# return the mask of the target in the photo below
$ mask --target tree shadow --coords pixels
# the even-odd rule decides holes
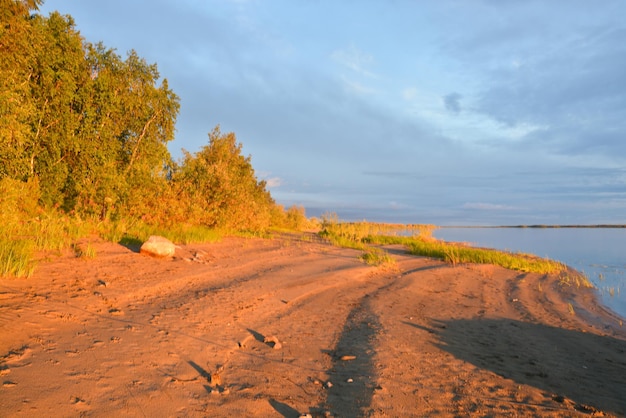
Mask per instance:
[[[368,415],[366,410],[370,406],[375,386],[376,378],[375,368],[373,363],[375,336],[380,328],[379,320],[366,302],[355,307],[349,314],[338,342],[333,351],[323,351],[332,357],[332,367],[328,370],[329,380],[326,384],[328,394],[326,402],[328,407],[334,416],[349,417],[359,417]]]
[[[408,322],[404,323],[437,335],[440,341],[437,346],[458,358],[522,384],[529,385],[553,394],[551,399],[562,403],[567,399],[571,400],[575,409],[581,412],[592,413],[598,410],[624,416],[626,412],[626,340],[537,324],[505,319],[486,319],[435,321],[430,328]]]
[[[286,404],[278,401],[273,398],[269,400],[270,405],[273,407],[275,411],[281,415],[286,418],[296,418],[302,416],[297,410]]]

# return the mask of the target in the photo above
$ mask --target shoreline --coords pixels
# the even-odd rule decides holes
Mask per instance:
[[[215,416],[298,416],[303,413],[338,416],[459,415],[477,414],[563,416],[593,413],[614,416],[626,415],[626,381],[626,332],[619,317],[604,307],[593,290],[562,287],[555,276],[520,273],[489,265],[450,265],[427,258],[410,256],[397,246],[386,247],[397,263],[391,268],[371,267],[358,260],[359,251],[329,246],[312,234],[268,239],[227,238],[218,243],[180,246],[172,260],[159,260],[140,255],[122,246],[105,242],[95,243],[96,259],[79,259],[69,253],[43,261],[31,279],[0,279],[0,374],[3,383],[0,394],[7,416],[47,415],[134,416],[158,415]]]
[[[563,263],[586,277],[594,285],[599,298],[604,305],[622,318],[626,318],[626,300],[624,292],[626,284],[624,280],[624,266],[619,252],[615,250],[626,243],[620,228],[526,228],[502,227],[467,229],[449,227],[441,229],[439,233],[434,234],[437,238],[450,241],[471,241],[473,246],[489,247],[507,251],[535,254]]]

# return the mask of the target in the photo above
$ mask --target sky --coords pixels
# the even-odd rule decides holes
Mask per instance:
[[[208,133],[219,123],[222,132],[234,132],[260,179],[265,179],[273,198],[283,206],[303,205],[309,217],[335,212],[341,220],[449,225],[626,224],[626,19],[626,2],[619,0],[588,1],[584,0],[386,0],[46,0],[39,12],[45,15],[55,10],[72,16],[86,42],[102,42],[123,57],[132,49],[157,67],[181,101],[176,137],[168,147],[177,160],[184,150],[195,152],[208,143]]]

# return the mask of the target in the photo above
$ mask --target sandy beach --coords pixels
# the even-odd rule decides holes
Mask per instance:
[[[154,259],[120,245],[99,241],[92,245],[97,255],[94,259],[78,258],[72,252],[46,256],[31,279],[0,279],[0,417],[36,416],[153,417],[215,416],[220,417],[298,417],[302,414],[342,417],[457,416],[626,416],[626,331],[619,318],[599,305],[592,291],[559,284],[557,277],[516,272],[489,265],[451,265],[430,259],[408,255],[399,247],[386,247],[397,261],[392,268],[371,267],[358,260],[359,251],[334,247],[311,234],[262,239],[226,238],[218,243],[181,246],[172,259]]]

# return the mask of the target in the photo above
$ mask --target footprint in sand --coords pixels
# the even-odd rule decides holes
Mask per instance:
[[[70,404],[71,404],[75,407],[80,410],[84,410],[89,408],[89,403],[85,400],[81,398],[76,396],[72,396],[70,400]]]
[[[75,350],[66,350],[65,353],[68,357],[75,357],[79,356],[81,352],[77,349],[73,349]]]
[[[10,350],[6,355],[0,357],[0,363],[3,363],[15,365],[21,361],[25,360],[31,355],[32,351],[28,346],[23,346],[19,348]],[[23,366],[27,364],[22,364]]]

